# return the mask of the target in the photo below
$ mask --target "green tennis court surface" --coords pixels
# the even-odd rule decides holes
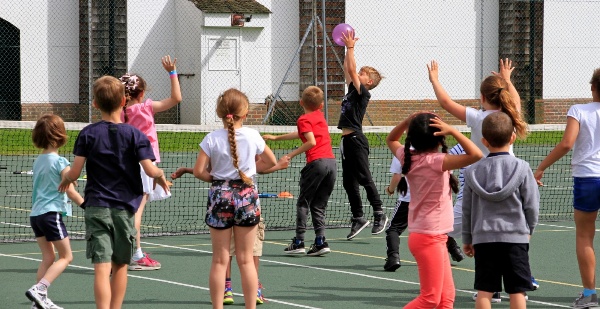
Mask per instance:
[[[268,308],[400,308],[415,297],[419,289],[417,268],[413,258],[406,246],[406,238],[402,237],[400,250],[403,267],[392,273],[383,271],[385,252],[385,234],[371,236],[367,228],[352,241],[345,240],[348,229],[328,229],[326,233],[332,252],[324,257],[284,256],[283,251],[294,231],[267,231],[260,267],[260,277],[268,303],[260,306]],[[195,235],[145,238],[143,248],[162,264],[162,269],[154,271],[129,272],[128,289],[123,308],[210,308],[208,285],[208,274],[211,258],[210,235]],[[568,308],[581,289],[574,247],[575,232],[572,222],[544,223],[537,228],[531,242],[530,259],[533,273],[541,286],[539,290],[529,293],[528,308]],[[3,284],[0,290],[0,308],[25,308],[30,304],[23,293],[35,282],[35,274],[41,256],[35,242],[0,244],[0,271]],[[92,264],[85,257],[85,241],[72,241],[74,256],[72,264],[50,287],[50,296],[55,303],[66,308],[94,308]],[[453,263],[453,273],[456,290],[455,308],[474,308],[474,303],[471,298],[473,293],[474,259],[467,259],[459,263]],[[237,267],[234,261],[232,277],[235,303],[231,308],[243,308],[243,300]],[[509,308],[507,294],[501,304],[494,304],[492,308]],[[309,230],[306,235],[309,244],[315,235]]]

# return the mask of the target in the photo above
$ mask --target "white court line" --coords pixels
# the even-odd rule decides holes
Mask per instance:
[[[266,262],[276,264],[310,269],[344,274],[368,278],[372,279],[402,283],[414,285],[419,285],[419,283],[417,282],[388,278],[352,272],[347,271],[324,268],[305,265],[289,263],[277,261],[262,259],[261,257],[260,262]],[[140,242],[144,244],[168,248],[212,254],[211,251],[197,249],[166,245],[154,243],[144,242]],[[572,308],[571,306],[557,304],[539,301],[529,300],[526,302],[539,304],[553,307]],[[457,292],[461,292],[466,293],[472,295],[476,291],[468,290],[456,289]],[[504,299],[508,297],[503,296]]]
[[[128,277],[146,280],[153,281],[191,288],[209,291],[210,288],[193,285],[172,281],[160,279],[146,277],[135,275],[128,274]],[[315,309],[320,309],[322,308],[308,306],[281,301],[270,298],[267,298],[267,302],[281,304],[300,308]],[[4,254],[0,253],[0,256],[7,257],[16,258],[33,261],[40,262],[42,260],[33,258],[11,255]],[[87,267],[70,264],[68,267],[89,270],[95,270],[91,267]],[[243,297],[243,294],[237,293],[232,293],[237,296]]]

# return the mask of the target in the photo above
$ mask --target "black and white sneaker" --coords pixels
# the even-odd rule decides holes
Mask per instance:
[[[327,242],[326,242],[324,237],[319,241],[318,237],[313,244],[311,246],[308,252],[307,253],[308,256],[320,256],[331,252]],[[320,241],[321,245],[317,245]]]
[[[288,245],[289,246],[284,249],[285,254],[304,254],[305,252],[305,248],[304,241],[300,240],[295,237],[293,238],[292,239],[292,243]]]
[[[352,218],[351,221],[351,228],[350,232],[347,236],[347,240],[351,240],[352,239],[357,235],[365,228],[371,223],[363,217],[358,217],[360,218]]]
[[[377,235],[384,231],[387,225],[388,219],[388,218],[384,212],[375,212],[374,215],[374,220],[371,233],[373,234],[371,235]]]

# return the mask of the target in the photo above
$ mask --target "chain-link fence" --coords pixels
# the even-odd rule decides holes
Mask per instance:
[[[50,1],[25,0],[0,2],[0,68],[3,78],[0,88],[0,118],[4,120],[34,120],[44,112],[54,112],[69,121],[92,122],[99,115],[90,106],[90,83],[103,74],[118,76],[131,71],[145,77],[150,87],[147,97],[157,100],[170,96],[168,73],[161,67],[160,58],[168,54],[176,58],[184,101],[174,109],[155,115],[158,123],[189,124],[220,124],[214,113],[217,95],[231,86],[246,92],[254,105],[247,123],[293,124],[301,110],[297,104],[300,91],[309,85],[317,85],[327,90],[329,123],[335,126],[345,86],[343,69],[344,49],[331,41],[331,30],[339,23],[351,24],[360,38],[356,47],[357,64],[376,67],[386,77],[372,93],[372,103],[364,124],[390,125],[415,109],[439,109],[427,78],[426,63],[434,58],[440,62],[440,80],[454,99],[466,105],[478,106],[479,82],[498,66],[498,58],[512,58],[517,68],[512,79],[521,95],[525,115],[529,123],[563,123],[566,110],[572,103],[590,100],[591,95],[587,83],[594,68],[599,66],[597,59],[600,49],[600,32],[596,23],[590,22],[600,10],[600,1],[541,0],[535,1],[500,0],[408,1],[378,1],[376,6],[369,2],[353,0],[276,1],[272,0],[170,0],[134,1],[130,0]]]

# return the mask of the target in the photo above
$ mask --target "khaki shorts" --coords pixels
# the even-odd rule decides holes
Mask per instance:
[[[86,257],[92,260],[93,264],[113,262],[120,265],[125,264],[129,264],[136,246],[135,235],[136,237],[136,230],[134,226],[134,214],[126,210],[103,207],[86,206],[84,214],[86,230]]]
[[[254,243],[253,252],[253,256],[262,256],[262,252],[265,230],[264,220],[261,215],[257,230],[256,238]],[[232,232],[232,235],[230,245],[230,256],[235,256],[235,247],[234,236]]]

